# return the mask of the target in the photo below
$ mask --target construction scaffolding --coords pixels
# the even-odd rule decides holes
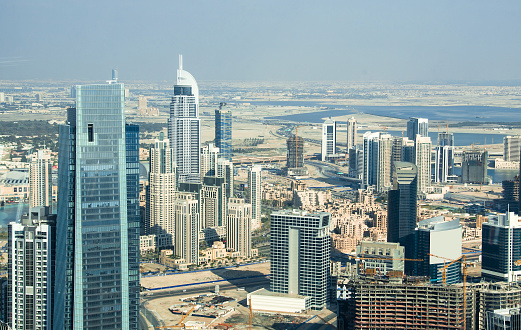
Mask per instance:
[[[398,329],[464,329],[464,289],[462,285],[431,285],[427,278],[409,277],[393,279],[375,278],[348,280],[338,284],[338,317],[340,329],[383,329],[387,328]],[[466,329],[474,329],[472,313],[475,302],[472,294],[467,294],[467,306]]]

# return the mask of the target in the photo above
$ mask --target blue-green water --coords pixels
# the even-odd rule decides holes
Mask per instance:
[[[431,120],[458,122],[475,122],[492,123],[503,122],[507,123],[514,122],[521,122],[521,112],[519,108],[496,107],[484,106],[364,106],[354,105],[350,106],[336,105],[332,105],[324,103],[305,101],[301,102],[295,101],[250,101],[251,104],[265,105],[284,106],[326,107],[329,109],[307,113],[267,117],[265,119],[284,120],[299,122],[322,123],[325,117],[333,117],[347,115],[359,112],[380,116],[407,119],[411,117],[416,117],[427,118]]]

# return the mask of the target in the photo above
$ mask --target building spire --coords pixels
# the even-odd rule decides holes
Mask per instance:
[[[182,58],[182,54],[180,54],[179,57],[179,70],[182,70],[183,68],[182,64],[183,64]]]

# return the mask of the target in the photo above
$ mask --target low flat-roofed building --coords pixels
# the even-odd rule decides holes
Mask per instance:
[[[251,303],[252,310],[255,311],[273,313],[301,313],[310,310],[311,306],[311,297],[302,296],[297,294],[276,293],[262,288],[247,295],[248,307]]]

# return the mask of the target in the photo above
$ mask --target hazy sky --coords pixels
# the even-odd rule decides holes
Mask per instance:
[[[121,80],[174,80],[180,52],[184,57],[184,67],[199,80],[267,80],[420,81],[468,81],[521,79],[521,1],[410,0],[304,1],[264,0],[260,1],[194,0],[137,1],[131,0],[52,0],[46,1],[0,0],[0,80],[39,79],[103,80],[109,77],[111,68],[118,68]]]

